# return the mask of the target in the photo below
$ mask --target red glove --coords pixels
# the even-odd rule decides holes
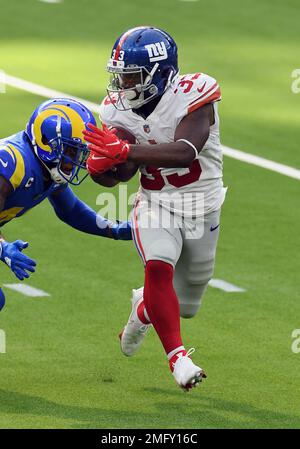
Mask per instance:
[[[126,162],[130,150],[130,146],[127,141],[119,139],[114,133],[115,132],[110,131],[106,125],[104,125],[102,130],[93,125],[94,124],[89,123],[87,127],[93,131],[85,130],[83,132],[86,141],[90,143],[88,146],[92,153],[100,156],[104,156],[112,161],[114,165],[121,163]]]
[[[89,174],[92,175],[98,175],[105,172],[110,169],[115,165],[114,161],[91,151],[86,163],[86,167]]]

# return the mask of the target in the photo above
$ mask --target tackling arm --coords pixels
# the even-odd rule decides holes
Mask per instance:
[[[132,240],[131,229],[129,222],[123,222],[116,224],[113,223],[99,215],[92,209],[79,199],[73,192],[69,186],[67,186],[52,193],[48,198],[55,211],[58,218],[67,224],[76,229],[83,232],[104,237],[123,240]]]

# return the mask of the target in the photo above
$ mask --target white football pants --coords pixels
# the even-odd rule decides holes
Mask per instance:
[[[138,252],[142,259],[144,264],[150,260],[160,260],[170,264],[174,267],[174,287],[179,300],[181,317],[188,318],[193,317],[197,312],[207,285],[213,274],[217,244],[219,233],[220,215],[221,209],[211,212],[203,217],[193,218],[187,218],[177,217],[168,210],[152,203],[151,205],[146,201],[137,199],[132,215],[133,238]]]

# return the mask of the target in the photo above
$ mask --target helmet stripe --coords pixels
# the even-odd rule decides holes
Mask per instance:
[[[56,107],[57,109],[62,111],[68,118],[72,126],[72,138],[79,138],[83,141],[83,136],[82,132],[85,128],[85,123],[83,119],[77,111],[70,107],[65,105],[57,105]]]
[[[44,121],[48,118],[52,116],[56,116],[60,115],[63,118],[65,118],[65,114],[64,111],[58,110],[58,108],[52,109],[54,108],[47,108],[39,113],[35,119],[32,126],[32,132],[35,141],[38,146],[39,147],[44,151],[50,153],[52,152],[52,148],[48,145],[43,143],[42,140],[42,125]]]
[[[61,109],[61,105],[56,106],[58,107],[52,107],[51,105],[51,110],[55,110],[54,111],[56,110],[64,113],[64,118],[67,120],[69,120],[69,118],[67,114],[63,111]]]
[[[127,38],[135,31],[150,28],[147,26],[139,26],[141,27],[136,27],[131,29],[124,33],[120,39],[118,44],[116,50],[114,57],[114,60],[118,60],[122,47]]]
[[[54,107],[47,108],[39,113],[36,118],[33,124],[33,134],[37,145],[44,151],[51,153],[52,151],[51,146],[47,145],[42,142],[42,133],[41,128],[44,121],[51,116],[59,116],[71,123],[72,127],[72,138],[79,138],[83,141],[83,136],[82,132],[85,128],[85,124],[83,119],[78,112],[69,107],[65,105],[58,104]]]

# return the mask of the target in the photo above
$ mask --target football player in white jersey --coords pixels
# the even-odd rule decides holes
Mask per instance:
[[[133,291],[132,310],[128,322],[120,336],[122,352],[130,357],[138,350],[148,329],[153,325],[166,352],[171,370],[177,383],[186,391],[197,385],[206,375],[203,369],[193,363],[190,356],[193,351],[186,351],[180,334],[180,317],[189,318],[196,314],[205,290],[213,272],[220,221],[220,211],[225,195],[222,178],[222,156],[219,134],[218,102],[221,98],[220,88],[216,80],[202,73],[179,75],[176,44],[169,34],[157,28],[141,26],[127,31],[118,38],[113,48],[107,68],[111,75],[111,81],[107,89],[108,95],[102,103],[100,117],[103,124],[103,130],[91,125],[85,133],[91,152],[87,164],[89,172],[95,181],[107,186],[112,186],[133,176],[139,168],[141,173],[141,184],[132,214],[133,234],[134,240],[145,267],[145,277],[144,288]],[[120,128],[134,136],[135,144],[120,137]]]

